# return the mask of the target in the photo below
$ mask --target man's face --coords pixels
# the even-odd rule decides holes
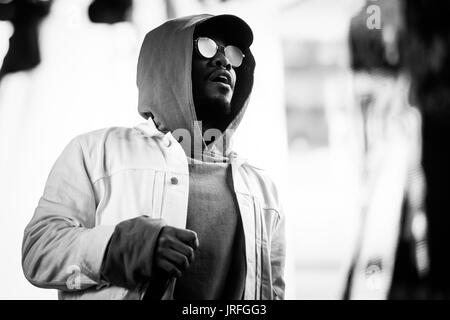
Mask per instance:
[[[192,60],[192,74],[193,96],[197,117],[197,119],[210,124],[219,122],[225,116],[229,115],[231,111],[231,102],[236,82],[236,73],[230,62],[226,57],[222,49],[218,50],[214,57],[210,58],[205,58],[200,55],[198,51],[194,48]],[[216,32],[203,34],[198,36],[207,37],[213,40],[220,46],[226,47],[229,44]]]

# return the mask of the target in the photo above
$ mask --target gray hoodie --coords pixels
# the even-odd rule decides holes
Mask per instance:
[[[137,81],[139,92],[138,109],[140,114],[145,118],[152,117],[158,129],[163,132],[172,131],[185,129],[194,140],[193,143],[181,143],[187,155],[192,155],[194,146],[203,145],[204,140],[198,125],[193,101],[191,76],[194,28],[201,23],[207,23],[214,15],[202,14],[170,20],[147,34],[142,45],[138,62]],[[237,80],[232,101],[232,111],[228,120],[228,126],[221,138],[217,139],[205,149],[205,153],[216,148],[227,156],[230,151],[230,141],[235,129],[238,127],[245,112],[253,85],[253,78],[255,63],[252,52],[248,49],[244,51],[245,57],[242,65],[236,69]],[[227,16],[235,21],[236,28],[249,28],[245,23],[237,17]],[[247,44],[251,45],[252,37],[247,40]],[[229,32],[238,32],[231,28]]]

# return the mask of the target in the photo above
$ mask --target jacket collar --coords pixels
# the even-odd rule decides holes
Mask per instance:
[[[167,135],[157,129],[153,121],[149,118],[150,119],[135,126],[135,128],[139,131],[150,137],[155,137],[162,138]]]
[[[158,130],[156,126],[150,117],[148,120],[137,125],[134,128],[142,133],[147,136],[153,138],[161,139],[164,144],[168,144],[172,142],[178,143],[172,135],[170,131],[166,133],[162,132],[163,131]],[[230,163],[236,167],[240,167],[243,164],[247,162],[247,159],[240,156],[235,152],[231,151],[228,156]],[[215,152],[219,153],[220,151],[214,146],[208,151],[213,153]],[[186,154],[186,149],[185,152]]]

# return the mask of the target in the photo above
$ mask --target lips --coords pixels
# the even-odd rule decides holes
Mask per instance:
[[[210,76],[208,78],[209,81],[221,83],[228,85],[231,87],[232,85],[232,79],[231,75],[228,71],[224,70],[217,70],[213,72],[212,72]]]
[[[214,82],[221,82],[227,84],[231,83],[230,82],[229,79],[225,76],[223,75],[219,75],[221,76],[216,77],[213,79],[211,80]]]

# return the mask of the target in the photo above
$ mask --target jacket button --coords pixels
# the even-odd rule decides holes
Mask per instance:
[[[176,177],[172,177],[170,180],[173,185],[177,185],[178,183],[178,179]]]

